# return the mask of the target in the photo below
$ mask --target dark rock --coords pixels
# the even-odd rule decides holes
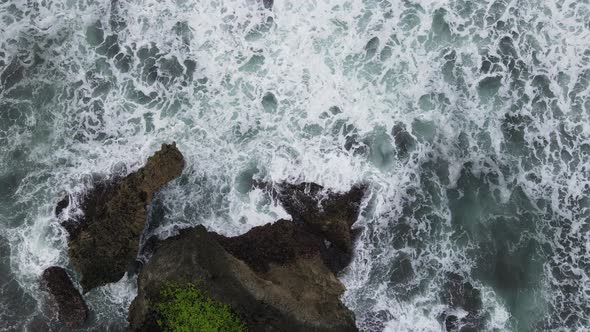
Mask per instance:
[[[57,313],[58,320],[62,323],[71,328],[77,328],[83,325],[88,316],[88,308],[83,298],[73,284],[65,270],[60,267],[54,266],[46,269],[43,273],[41,282],[42,287],[48,291],[50,295],[50,306],[51,310]]]
[[[59,217],[64,210],[69,206],[70,202],[70,200],[69,195],[67,195],[59,201],[56,206],[55,211],[55,216],[58,217]]]
[[[345,193],[340,193],[326,190],[321,186],[314,183],[303,183],[295,185],[294,184],[282,183],[277,186],[277,197],[287,212],[292,216],[294,220],[302,222],[317,234],[322,236],[344,252],[351,252],[352,248],[352,242],[351,227],[358,217],[361,202],[367,189],[366,185],[357,185],[351,188],[351,190]]]
[[[306,231],[302,225],[299,225],[287,220],[279,220],[272,224],[255,227],[246,233],[242,235],[234,237],[225,237],[218,235],[214,235],[216,239],[222,246],[227,251],[235,257],[243,261],[256,272],[267,272],[272,264],[284,265],[293,263],[300,258],[311,258],[320,254],[321,248],[324,244],[321,238]]]
[[[332,272],[337,273],[346,267],[352,259],[352,244],[355,238],[361,233],[361,229],[350,229],[358,217],[360,205],[367,187],[363,185],[356,185],[349,192],[343,193],[332,192],[314,183],[302,183],[297,185],[285,183],[274,186],[264,182],[253,181],[253,186],[272,192],[278,199],[296,223],[304,224],[307,231],[315,234],[330,242],[320,246],[320,255],[324,262]]]
[[[446,331],[456,331],[458,330],[460,326],[458,317],[455,315],[449,315],[445,317],[444,324]]]
[[[353,251],[344,251],[333,245],[326,245],[324,242],[324,246],[321,247],[321,252],[320,252],[322,259],[326,265],[333,273],[337,274],[349,265],[352,260],[353,256]],[[351,229],[351,237],[353,244],[355,241],[361,233],[363,229],[357,228],[359,229]]]
[[[465,310],[468,314],[460,319],[453,314],[443,314],[442,320],[447,331],[457,331],[461,332],[480,331],[484,329],[485,319],[482,312],[483,305],[481,297],[481,292],[470,283],[465,281],[459,274],[451,273],[447,276],[447,280],[443,286],[443,290],[441,293],[441,299],[443,303],[449,306],[448,312],[453,311],[458,308]]]
[[[47,317],[46,317],[42,314],[38,314],[28,320],[26,324],[25,331],[52,331],[53,326],[47,321]],[[63,324],[59,322],[54,322],[56,323],[52,325],[62,325],[63,328]]]
[[[245,262],[249,267],[258,272],[267,272],[270,264],[286,265],[294,262],[301,257],[310,258],[319,255],[326,266],[334,273],[338,273],[348,265],[352,258],[352,253],[346,253],[333,246],[326,245],[323,238],[313,233],[303,223],[296,223],[286,220],[279,220],[272,224],[255,227],[245,234],[234,237],[226,237],[216,234],[216,239],[229,253]],[[352,232],[354,237],[359,232]]]
[[[120,280],[138,253],[140,236],[145,226],[147,207],[150,203],[155,193],[159,188],[180,175],[184,166],[183,157],[174,144],[170,145],[163,144],[161,150],[150,157],[144,167],[126,177],[107,182],[100,183],[83,198],[81,205],[84,216],[79,220],[73,221],[69,220],[62,223],[70,234],[68,251],[72,265],[82,274],[81,283],[84,293],[95,287]]]
[[[327,268],[317,253],[322,241],[312,234],[306,239],[304,226],[283,220],[273,224],[254,228],[246,234],[231,239],[207,232],[203,226],[181,231],[179,235],[160,242],[154,254],[138,277],[138,295],[131,305],[129,312],[130,330],[135,331],[160,331],[156,323],[157,314],[153,309],[154,304],[161,300],[160,292],[167,283],[187,284],[192,283],[213,299],[229,305],[245,322],[249,331],[356,331],[353,314],[338,300],[345,288]]]

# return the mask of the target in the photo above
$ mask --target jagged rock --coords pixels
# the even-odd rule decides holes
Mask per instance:
[[[79,292],[74,286],[66,271],[60,267],[54,266],[47,269],[43,272],[41,281],[42,287],[48,291],[50,295],[50,308],[52,312],[56,313],[59,321],[70,328],[76,328],[82,326],[88,317],[88,307]]]
[[[69,195],[65,195],[56,205],[55,212],[55,216],[58,217],[60,216],[65,209],[69,206],[70,202]]]
[[[244,320],[251,331],[356,331],[353,314],[338,299],[345,289],[323,262],[320,255],[323,240],[315,235],[307,233],[304,227],[290,221],[282,220],[273,224],[253,228],[250,232],[234,238],[228,238],[209,232],[202,226],[181,231],[179,235],[165,240],[160,243],[151,259],[140,273],[138,281],[138,295],[131,305],[129,313],[130,330],[135,331],[158,331],[157,315],[153,308],[161,299],[159,294],[167,283],[187,284],[192,283],[213,299],[227,304]]]
[[[367,188],[365,185],[357,185],[352,187],[350,191],[343,193],[326,190],[321,186],[314,183],[309,183],[293,184],[284,183],[277,185],[277,197],[287,212],[292,216],[295,221],[300,221],[307,225],[311,230],[324,237],[341,250],[345,252],[351,252],[352,248],[352,240],[351,227],[358,217],[361,202]]]
[[[272,264],[285,265],[293,263],[297,260],[303,258],[310,258],[320,255],[324,245],[323,240],[319,237],[306,231],[302,225],[298,225],[288,220],[279,220],[272,224],[255,227],[246,233],[235,237],[226,237],[214,234],[215,239],[221,244],[224,249],[237,258],[243,261],[255,271],[260,272],[267,272]]]
[[[184,166],[184,161],[183,157],[174,144],[170,145],[163,144],[161,149],[148,159],[144,167],[129,175],[106,183],[100,183],[85,196],[81,204],[83,215],[80,220],[68,220],[61,222],[70,234],[68,251],[71,263],[82,276],[80,283],[84,292],[98,286],[117,281],[122,278],[128,267],[134,260],[138,252],[140,236],[145,226],[147,207],[150,203],[156,191],[162,186],[180,175]]]
[[[276,185],[254,180],[252,186],[268,191],[277,198],[296,223],[306,225],[306,231],[313,233],[329,241],[328,245],[322,247],[321,256],[325,263],[334,273],[338,273],[348,265],[352,258],[352,245],[356,237],[361,234],[361,229],[352,229],[351,227],[358,217],[361,202],[367,189],[367,185],[361,184],[353,186],[350,191],[343,193],[328,190],[314,183],[305,183],[295,184],[283,183]]]

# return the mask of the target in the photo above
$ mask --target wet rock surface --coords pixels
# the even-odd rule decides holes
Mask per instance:
[[[330,191],[314,183],[293,184],[283,183],[276,186],[277,197],[287,212],[292,216],[294,221],[302,222],[314,232],[323,237],[344,252],[351,252],[353,239],[351,228],[358,217],[361,202],[367,188],[364,184],[352,187],[350,191],[343,193]]]
[[[298,185],[282,184],[274,193],[293,217],[293,221],[283,220],[253,228],[245,234],[233,237],[226,237],[206,230],[202,225],[192,229],[182,230],[179,235],[158,242],[155,246],[153,255],[139,275],[138,284],[138,295],[132,304],[129,313],[130,329],[134,331],[147,331],[158,330],[157,313],[153,308],[161,299],[160,292],[168,283],[197,285],[204,293],[216,300],[229,305],[246,323],[249,330],[256,331],[356,331],[354,315],[339,300],[345,289],[335,275],[349,263],[354,235],[351,226],[356,220],[366,187],[356,186],[346,193],[333,193],[311,182]]]
[[[65,209],[69,206],[70,202],[70,200],[69,195],[65,195],[56,205],[55,212],[55,216],[58,217],[62,214]]]
[[[227,251],[235,257],[245,262],[249,267],[258,272],[267,272],[270,268],[272,264],[282,265],[291,264],[302,258],[311,258],[320,255],[323,245],[323,240],[319,237],[306,231],[303,225],[299,225],[287,220],[279,220],[272,224],[255,227],[246,233],[242,235],[234,237],[226,237],[215,234],[214,236],[218,243]]]
[[[138,295],[131,305],[129,313],[130,329],[134,331],[157,331],[157,314],[152,308],[160,299],[160,292],[167,283],[194,284],[215,300],[228,304],[244,320],[251,331],[356,331],[353,314],[338,299],[345,289],[323,262],[319,254],[320,241],[316,242],[312,234],[312,241],[292,246],[305,232],[292,222],[283,220],[274,224],[257,227],[242,236],[229,239],[208,231],[202,226],[181,231],[179,235],[165,240],[160,243],[151,259],[140,274],[138,281]],[[260,252],[254,248],[260,244]],[[272,244],[272,239],[276,239],[276,244]],[[233,253],[245,259],[237,258]]]
[[[57,319],[63,324],[70,328],[77,328],[83,325],[88,316],[88,308],[83,298],[73,284],[66,271],[62,267],[53,266],[44,271],[41,278],[41,285],[49,294],[49,306],[52,314],[57,316]]]
[[[71,263],[82,276],[81,283],[84,293],[95,287],[120,280],[138,253],[140,236],[145,227],[147,208],[156,192],[159,188],[180,175],[184,167],[184,158],[174,144],[169,145],[163,144],[161,149],[148,159],[144,167],[127,176],[107,182],[97,184],[82,200],[81,207],[83,214],[81,218],[65,220],[61,222],[69,234],[69,254]],[[63,203],[56,208],[56,214]]]

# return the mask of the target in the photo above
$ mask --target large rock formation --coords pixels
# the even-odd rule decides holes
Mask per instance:
[[[41,278],[41,284],[44,289],[48,291],[49,295],[49,307],[53,315],[56,315],[59,321],[70,328],[77,328],[83,325],[88,316],[88,307],[79,292],[74,286],[65,270],[61,267],[53,266],[44,271]]]
[[[181,231],[180,235],[167,239],[160,243],[155,253],[140,274],[138,285],[138,295],[131,305],[129,315],[131,331],[158,331],[157,314],[153,309],[155,304],[161,301],[160,292],[169,283],[198,285],[201,291],[216,300],[227,304],[244,320],[251,331],[355,331],[354,316],[340,301],[339,296],[346,290],[321,260],[318,249],[321,242],[310,241],[310,248],[303,245],[292,248],[287,244],[292,243],[291,236],[302,231],[291,221],[279,221],[272,225],[265,225],[237,238],[224,238],[214,233],[210,233],[202,226]],[[222,243],[236,253],[241,249],[247,249],[240,256],[248,259],[243,261],[224,249]],[[289,246],[280,251],[280,245],[275,246],[269,245],[273,240]],[[263,247],[261,252],[256,251],[255,247],[259,242]],[[239,243],[248,236],[244,244]]]
[[[283,202],[292,203],[288,209],[299,218],[306,216],[305,222],[282,220],[255,228],[242,235],[234,237],[225,237],[208,231],[202,226],[181,231],[179,235],[162,241],[156,245],[155,253],[139,275],[138,284],[138,295],[131,305],[129,313],[130,329],[134,331],[158,331],[157,321],[158,315],[154,308],[162,299],[160,293],[168,284],[194,284],[215,300],[229,305],[244,320],[251,331],[356,331],[354,316],[339,300],[345,289],[336,277],[332,269],[334,260],[339,261],[338,269],[345,265],[336,257],[342,252],[334,253],[334,248],[325,241],[329,235],[332,242],[336,239],[331,230],[338,229],[338,235],[351,240],[350,227],[358,214],[358,207],[364,194],[364,187],[355,187],[350,193],[342,194],[328,193],[328,198],[321,204],[316,200],[319,195],[311,196],[293,186],[290,191],[296,197],[287,201],[285,191],[281,192]],[[336,223],[344,224],[344,228],[321,227],[323,222],[332,225]],[[314,188],[317,195],[323,188],[312,184],[305,184]],[[326,209],[319,211],[312,211],[322,207]],[[345,237],[343,229],[349,233]]]
[[[71,263],[82,276],[80,282],[85,292],[95,287],[120,280],[136,256],[139,249],[140,235],[144,229],[146,218],[146,210],[156,192],[159,188],[180,175],[184,166],[184,161],[183,157],[174,144],[170,145],[163,144],[161,149],[148,159],[144,167],[125,177],[106,183],[100,183],[84,197],[81,205],[83,212],[81,219],[64,221],[63,224],[70,234],[68,251]],[[62,203],[58,208],[60,213],[66,203]]]

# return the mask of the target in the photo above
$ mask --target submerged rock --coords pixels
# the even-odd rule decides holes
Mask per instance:
[[[97,286],[116,281],[122,278],[128,267],[138,253],[140,236],[145,226],[147,207],[150,203],[155,193],[159,188],[180,175],[184,166],[184,158],[174,144],[170,145],[163,144],[161,149],[148,159],[144,167],[125,177],[106,183],[101,183],[88,193],[81,204],[83,215],[80,220],[68,220],[61,222],[70,234],[68,251],[71,263],[82,276],[81,283],[84,293]]]
[[[321,186],[313,183],[290,184],[284,183],[278,185],[277,196],[282,205],[295,221],[301,221],[314,232],[322,236],[344,252],[352,252],[352,238],[351,227],[358,217],[361,203],[367,188],[365,185],[355,185],[350,191],[343,193],[335,192],[325,189]]]
[[[471,332],[480,331],[484,329],[485,320],[482,314],[483,303],[481,298],[481,294],[480,290],[474,287],[470,282],[466,282],[463,277],[454,273],[449,273],[447,280],[443,286],[443,290],[440,295],[442,302],[449,306],[441,318],[443,321],[446,331],[451,332]],[[466,315],[459,317],[455,314],[457,309],[465,311]]]
[[[59,321],[68,327],[73,328],[77,328],[83,325],[88,316],[88,307],[79,292],[74,286],[66,271],[62,267],[53,266],[45,270],[42,275],[41,282],[43,288],[47,290],[50,295],[49,305],[52,313],[57,315]]]
[[[138,281],[138,295],[131,305],[129,313],[130,329],[134,331],[156,331],[160,329],[156,322],[158,316],[154,308],[161,299],[160,292],[168,284],[193,284],[216,301],[228,304],[241,318],[251,331],[356,331],[353,313],[344,306],[339,299],[345,288],[323,262],[321,255],[323,240],[316,235],[308,233],[304,226],[290,221],[280,220],[275,223],[257,227],[240,236],[228,238],[209,232],[202,226],[181,231],[179,235],[165,240],[160,243],[151,259],[140,273]]]
[[[319,237],[306,231],[302,226],[287,220],[279,220],[272,224],[255,227],[246,233],[242,235],[234,237],[226,237],[214,234],[215,239],[221,244],[224,249],[237,258],[245,262],[249,267],[258,272],[267,272],[270,268],[272,264],[284,265],[291,264],[299,259],[306,258],[311,258],[320,255],[323,245],[323,240]]]

